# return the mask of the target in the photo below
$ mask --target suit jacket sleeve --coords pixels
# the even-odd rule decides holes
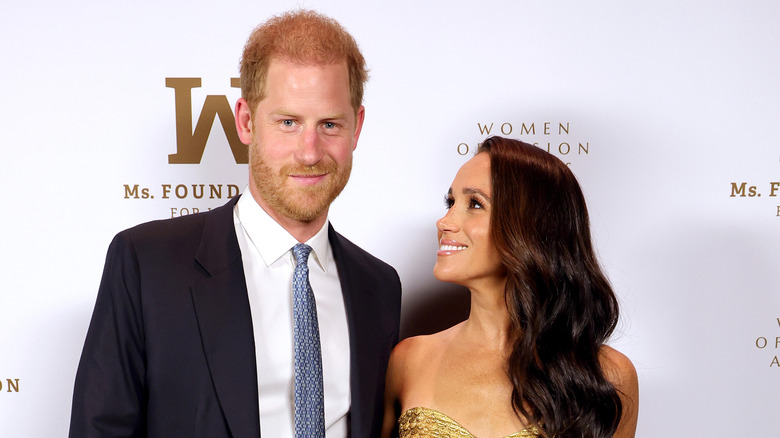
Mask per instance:
[[[132,244],[122,233],[114,238],[109,249],[95,307],[76,376],[71,417],[70,437],[136,437],[145,435],[145,390],[144,386],[145,370],[145,352],[138,265]]]

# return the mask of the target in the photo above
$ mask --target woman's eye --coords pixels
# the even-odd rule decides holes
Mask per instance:
[[[446,196],[445,195],[444,200],[445,208],[448,210],[452,207],[454,203],[454,199],[452,197]]]
[[[483,207],[483,205],[477,200],[473,198],[470,201],[469,206],[470,208],[475,209],[482,209]]]

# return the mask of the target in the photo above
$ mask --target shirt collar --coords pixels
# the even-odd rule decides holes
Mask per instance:
[[[242,194],[235,207],[235,213],[249,238],[256,248],[266,266],[270,266],[282,257],[287,256],[294,260],[291,250],[298,242],[293,236],[270,216],[255,200],[247,187]],[[323,272],[327,273],[330,250],[330,246],[327,230],[330,221],[326,220],[321,229],[305,243],[312,247],[312,253],[317,264]]]

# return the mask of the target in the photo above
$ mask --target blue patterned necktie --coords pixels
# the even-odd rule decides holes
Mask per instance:
[[[307,261],[312,248],[307,245],[298,243],[292,248],[296,261],[293,279],[294,356],[294,398],[295,412],[294,417],[296,438],[325,438],[323,377],[320,339],[315,298],[309,282],[309,272]]]

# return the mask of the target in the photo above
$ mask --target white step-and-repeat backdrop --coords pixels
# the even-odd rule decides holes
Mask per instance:
[[[331,220],[342,233],[397,268],[404,284],[404,335],[438,330],[465,316],[465,291],[437,282],[431,273],[436,251],[435,220],[444,213],[442,198],[457,170],[486,136],[498,133],[536,143],[570,164],[587,194],[598,252],[622,302],[622,321],[612,343],[634,360],[642,388],[638,436],[780,436],[776,415],[780,407],[780,43],[780,3],[769,1],[441,1],[427,2],[399,0],[372,5],[361,1],[256,1],[6,2],[0,10],[0,190],[3,210],[0,229],[0,435],[6,437],[53,437],[67,434],[74,374],[95,298],[107,246],[115,232],[144,221],[188,214],[215,207],[245,188],[248,167],[233,152],[232,107],[240,92],[232,86],[243,44],[252,28],[273,14],[300,6],[317,9],[341,21],[358,41],[372,70],[365,101],[366,119],[349,185],[331,209]]]

